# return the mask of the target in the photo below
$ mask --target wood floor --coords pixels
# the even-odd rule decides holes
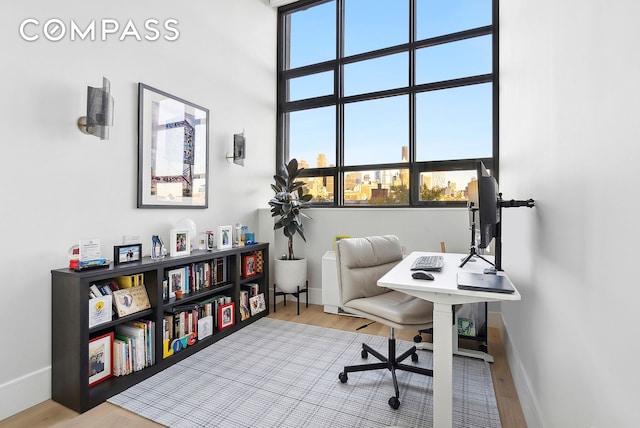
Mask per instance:
[[[1,428],[44,427],[78,427],[89,428],[98,427],[103,428],[158,427],[161,426],[120,408],[109,403],[104,403],[83,414],[78,414],[51,400],[48,400],[33,407],[8,418],[0,422]],[[527,428],[505,354],[500,330],[496,328],[489,328],[489,349],[495,361],[490,367],[501,421],[503,428]],[[276,313],[271,312],[268,317],[272,318],[344,330],[353,331],[367,322],[360,318],[323,313],[321,305],[311,305],[307,308],[301,305],[301,314],[297,317],[295,301],[286,306],[278,305]],[[388,336],[389,328],[376,322],[358,332]],[[396,339],[412,341],[416,332],[407,330],[396,330]],[[429,340],[428,335],[424,335],[425,340]]]

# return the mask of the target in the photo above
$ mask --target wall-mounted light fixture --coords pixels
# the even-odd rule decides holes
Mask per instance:
[[[237,165],[244,166],[244,160],[246,157],[246,140],[243,133],[239,134],[234,134],[234,139],[233,154],[227,153],[226,160],[231,163],[231,161]]]
[[[96,88],[88,86],[87,95],[87,104],[86,115],[79,118],[77,124],[82,133],[98,137],[102,140],[108,140],[109,136],[109,126],[113,126],[113,108],[114,104],[113,99],[110,94],[110,81],[105,77],[103,77],[103,88]]]

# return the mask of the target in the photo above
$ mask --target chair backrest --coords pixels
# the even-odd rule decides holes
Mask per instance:
[[[385,288],[377,286],[377,280],[394,267],[403,257],[398,237],[390,235],[359,238],[348,238],[338,241],[336,247],[336,258],[338,278],[340,304],[343,305],[352,299],[375,296],[390,291]]]

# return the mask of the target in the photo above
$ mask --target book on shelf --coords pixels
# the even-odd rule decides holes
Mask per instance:
[[[125,354],[129,359],[125,359],[124,367],[128,367],[127,372],[135,371],[139,371],[155,363],[155,322],[148,320],[141,320],[124,323],[116,326],[115,329],[116,338],[128,345],[122,349],[128,350]]]
[[[243,321],[249,318],[250,317],[249,300],[248,291],[244,290],[241,290],[240,293],[239,297],[239,301],[240,319]]]
[[[241,285],[241,289],[248,291],[248,295],[249,297],[253,297],[257,296],[260,292],[259,284],[255,283],[246,283]]]
[[[139,285],[139,286],[117,290],[113,292],[114,303],[119,317],[128,315],[147,309],[151,307],[145,285]]]

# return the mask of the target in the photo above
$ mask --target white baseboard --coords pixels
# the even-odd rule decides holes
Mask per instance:
[[[528,428],[540,428],[544,427],[538,411],[539,406],[530,386],[529,378],[523,368],[521,360],[514,346],[510,339],[509,332],[500,313],[495,313],[500,316],[501,332],[506,355],[519,400]]]
[[[2,420],[51,398],[51,366],[47,367],[15,379],[0,385],[0,403],[3,403],[0,407],[0,420]]]

